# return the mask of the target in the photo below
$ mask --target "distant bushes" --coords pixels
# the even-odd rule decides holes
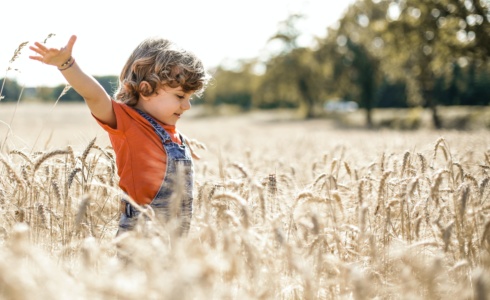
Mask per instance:
[[[29,87],[23,88],[15,79],[7,78],[2,78],[0,82],[4,82],[4,86],[1,94],[4,98],[1,101],[10,102],[17,101],[21,95],[24,98],[35,99],[39,101],[54,101],[59,98],[66,86],[62,84],[54,87],[47,87],[43,86],[37,87]],[[117,76],[107,75],[109,76],[94,76],[96,80],[100,83],[107,92],[112,95],[116,89],[118,80]],[[83,101],[83,98],[73,89],[69,89],[62,97],[63,101]]]

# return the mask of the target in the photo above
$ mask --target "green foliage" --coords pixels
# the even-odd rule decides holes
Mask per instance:
[[[311,118],[315,116],[315,107],[322,100],[324,79],[321,65],[312,49],[299,47],[297,41],[300,32],[296,29],[296,22],[303,17],[300,15],[290,15],[281,25],[277,34],[271,38],[271,41],[280,41],[283,47],[279,54],[272,56],[266,64],[266,70],[263,76],[256,94],[254,96],[254,105],[261,108],[280,107],[298,107],[302,109],[306,118]]]
[[[327,81],[327,94],[359,102],[362,107],[366,108],[368,125],[370,121],[369,110],[375,107],[406,107],[422,105],[431,109],[434,127],[439,128],[443,124],[438,116],[437,108],[439,104],[449,105],[454,104],[487,105],[490,88],[488,78],[489,66],[487,62],[490,51],[489,3],[484,1],[442,0],[408,0],[402,1],[380,0],[366,0],[353,3],[336,26],[330,28],[327,37],[320,41],[318,52],[326,69],[325,76],[330,77]]]
[[[93,76],[111,96],[117,87],[118,80],[117,76]],[[82,96],[77,93],[74,89],[70,89],[60,98],[64,101],[83,101]],[[51,96],[52,99],[56,99],[60,96],[64,89],[66,85],[57,85],[53,90]]]
[[[101,85],[106,91],[109,95],[113,95],[116,91],[118,84],[118,76],[111,75],[107,75],[105,76],[94,76],[94,77]]]
[[[254,106],[261,108],[299,107],[301,101],[298,88],[295,84],[298,76],[297,74],[300,69],[299,62],[294,57],[287,55],[281,55],[271,59],[267,64],[265,73],[262,78],[256,94],[254,96]]]
[[[35,95],[31,96],[42,101],[55,101],[62,93],[66,86],[62,84],[54,87],[49,87],[41,86],[35,88]],[[18,81],[8,78],[5,80],[5,82],[2,94],[5,98],[1,101],[18,101],[22,87],[16,82]],[[95,78],[102,86],[108,93],[112,95],[116,91],[118,79],[117,76],[95,76]],[[74,89],[70,89],[61,97],[62,101],[70,102],[83,101],[83,99]]]
[[[407,99],[406,94],[406,84],[402,81],[398,81],[392,82],[385,78],[384,78],[377,88],[377,93],[375,99],[376,107],[383,108],[404,108],[408,107]]]
[[[201,102],[209,105],[218,106],[223,104],[240,106],[239,107],[244,110],[249,110],[252,106],[252,100],[253,94],[257,87],[260,76],[254,73],[255,62],[251,61],[241,61],[234,71],[223,67],[218,67],[213,73],[213,80],[210,86],[206,90],[202,97]]]
[[[3,89],[1,95],[1,96],[5,97],[0,101],[5,102],[14,102],[18,100],[21,94],[22,88],[17,82],[15,79],[12,79],[7,77],[7,78],[0,79],[0,85],[1,87],[3,82]]]
[[[53,100],[53,95],[52,97],[53,92],[53,88],[41,86],[36,88],[36,97],[42,101],[44,102],[48,102]]]
[[[444,94],[455,101],[461,100],[461,91],[458,87],[461,80],[459,70],[455,65],[470,61],[475,62],[486,60],[489,54],[487,42],[490,29],[488,18],[488,10],[483,1],[471,1],[449,0],[441,1],[408,0],[401,2],[381,1],[388,3],[384,29],[377,31],[383,42],[384,66],[385,71],[407,82],[408,101],[415,105],[420,104],[430,108],[433,112],[433,119],[434,127],[440,128],[442,124],[438,116],[436,108]],[[442,79],[452,72],[453,77],[447,89]],[[467,78],[467,82],[472,80]]]
[[[83,99],[75,90],[71,88],[62,96],[61,97],[62,101],[69,102],[83,101]],[[59,85],[53,88],[51,93],[50,98],[54,100],[61,96],[66,85]]]

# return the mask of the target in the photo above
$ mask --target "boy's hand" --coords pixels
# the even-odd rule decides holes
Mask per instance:
[[[30,59],[36,60],[46,64],[56,66],[59,68],[66,62],[69,60],[72,54],[72,50],[77,37],[74,35],[72,35],[69,40],[66,46],[59,49],[55,48],[48,48],[44,45],[38,42],[35,42],[34,45],[28,48],[32,50],[38,54],[38,55],[29,56]]]

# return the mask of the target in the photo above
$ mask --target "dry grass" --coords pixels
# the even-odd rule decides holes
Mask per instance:
[[[181,131],[207,145],[207,150],[200,150],[201,160],[196,162],[196,175],[194,213],[190,234],[184,238],[178,238],[173,224],[141,223],[135,233],[116,238],[119,193],[112,152],[100,132],[85,135],[74,142],[73,135],[62,135],[57,119],[81,132],[95,123],[88,114],[76,124],[72,116],[88,113],[84,107],[58,105],[55,110],[47,109],[42,128],[54,131],[50,138],[14,124],[0,159],[1,251],[0,296],[7,299],[296,299],[437,299],[449,297],[456,299],[485,299],[488,295],[490,235],[489,200],[490,141],[488,132],[455,132],[337,131],[322,121],[272,122],[273,116],[255,114],[230,118],[188,118],[181,121]],[[32,113],[28,104],[17,109],[16,119],[26,120],[22,113]],[[31,135],[20,147],[17,143],[20,138]],[[38,116],[42,109],[35,107]]]

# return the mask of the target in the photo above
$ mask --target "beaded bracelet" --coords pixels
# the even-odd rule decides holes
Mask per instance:
[[[70,58],[58,68],[58,70],[63,71],[69,68],[74,64],[75,60],[74,58],[70,56]]]

